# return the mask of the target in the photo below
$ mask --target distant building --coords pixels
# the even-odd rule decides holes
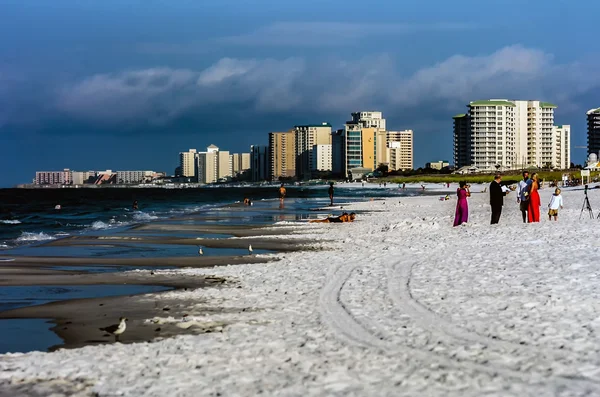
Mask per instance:
[[[196,149],[190,149],[186,152],[179,152],[179,165],[181,176],[186,177],[195,177],[196,175],[197,157],[197,153]]]
[[[469,102],[468,107],[468,114],[454,116],[454,147],[455,167],[460,168],[471,165],[483,172],[518,169],[533,167],[544,168],[550,166],[557,166],[557,148],[563,144],[556,141],[564,134],[564,129],[558,133],[554,126],[554,110],[557,106],[550,103],[533,100],[527,101],[519,100],[491,99]],[[560,168],[565,167],[561,160]]]
[[[92,183],[95,179],[97,175],[97,171],[84,171],[86,172],[73,171],[72,174],[73,181],[73,185],[82,185],[88,183]]]
[[[63,171],[40,171],[36,172],[35,181],[34,183],[37,185],[68,185],[72,183],[72,171],[68,169],[64,169]]]
[[[376,156],[375,161],[376,167],[381,164],[388,164],[389,162],[388,142],[386,130],[386,120],[380,111],[362,111],[351,113],[352,118],[351,123],[359,125],[364,128],[374,128],[375,132],[375,150]]]
[[[346,140],[345,129],[339,129],[332,133],[332,170],[335,175],[339,177],[347,178],[346,167]]]
[[[551,164],[553,168],[564,169],[569,169],[571,161],[570,140],[570,125],[561,125],[553,127],[554,142],[552,150],[552,157],[553,159]]]
[[[313,145],[331,144],[331,125],[328,123],[323,123],[321,124],[300,125],[294,127],[296,146],[296,175],[298,179],[310,179],[312,174],[313,156]]]
[[[232,171],[232,176],[238,176],[250,170],[250,153],[235,153],[231,155]]]
[[[321,145],[313,145],[313,153],[312,157],[313,161],[312,169],[319,172],[323,172],[332,171],[332,144],[325,144]]]
[[[425,167],[428,168],[437,170],[441,170],[446,167],[449,167],[449,162],[444,160],[439,160],[441,161],[429,162],[428,164],[427,162]]]
[[[345,124],[345,168],[344,172],[347,176],[350,169],[359,168],[364,168],[372,171],[377,167],[376,160],[376,147],[375,142],[376,132],[374,127],[364,127],[360,124],[354,123],[350,121]]]
[[[117,183],[122,184],[137,184],[145,182],[151,182],[156,172],[152,171],[117,171],[116,174]]]
[[[108,170],[104,171],[100,171],[96,173],[96,178],[91,181],[94,185],[115,184],[118,182],[117,179],[117,173],[112,171],[113,170]]]
[[[296,175],[296,134],[295,129],[287,132],[273,132],[269,133],[269,151],[270,163],[269,178],[272,180],[277,180],[280,178],[294,178]]]
[[[587,123],[588,127],[587,132],[588,150],[588,154],[598,154],[600,151],[600,107],[595,109],[590,109],[587,113]]]
[[[389,164],[389,169],[394,170],[409,170],[414,168],[413,145],[413,130],[394,131],[386,131],[387,151],[387,156]]]
[[[196,153],[196,158],[197,182],[206,184],[215,183],[232,177],[232,162],[231,157],[228,151],[220,151],[216,145],[210,145],[205,152]]]
[[[269,146],[252,145],[250,155],[250,161],[252,181],[258,182],[259,181],[264,181],[269,179],[269,166],[270,162],[269,157]]]

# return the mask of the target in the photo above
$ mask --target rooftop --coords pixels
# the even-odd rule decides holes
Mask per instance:
[[[495,99],[493,100],[483,100],[471,101],[468,106],[502,106],[515,107],[515,105],[513,102],[506,100],[500,100]]]
[[[327,122],[322,122],[324,123],[316,124],[298,125],[294,126],[297,128],[302,127],[332,127],[332,125],[331,124]]]
[[[460,118],[462,118],[466,116],[466,114],[458,114],[452,117],[455,119]]]
[[[544,102],[540,102],[540,107],[545,108],[557,108],[557,105],[551,104],[553,103]]]
[[[597,109],[591,109],[587,112],[587,116],[588,115],[596,113],[600,113],[600,108],[595,108]]]

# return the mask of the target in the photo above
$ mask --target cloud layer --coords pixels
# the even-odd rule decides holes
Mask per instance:
[[[567,105],[570,99],[598,87],[600,80],[591,67],[577,63],[558,64],[551,55],[535,49],[512,46],[503,48],[491,54],[472,57],[457,55],[407,76],[403,75],[401,67],[391,56],[384,55],[357,60],[292,58],[284,59],[244,59],[224,58],[204,70],[157,68],[124,71],[119,73],[95,75],[60,89],[56,101],[57,111],[74,118],[111,123],[134,122],[164,123],[188,113],[225,106],[235,111],[269,114],[291,112],[299,109],[319,114],[349,112],[356,109],[376,106],[388,111],[401,108],[412,109],[416,107],[435,104],[442,107],[443,111],[462,110],[469,100],[493,97],[541,99]]]

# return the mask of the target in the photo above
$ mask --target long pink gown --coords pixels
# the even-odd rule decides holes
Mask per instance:
[[[455,215],[454,226],[458,226],[464,223],[468,222],[468,210],[467,193],[467,189],[457,189],[457,194],[458,198]]]

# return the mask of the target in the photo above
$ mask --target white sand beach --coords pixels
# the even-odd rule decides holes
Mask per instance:
[[[203,269],[156,271],[162,274],[214,275],[234,281],[221,287],[163,293],[150,299],[180,298],[193,306],[230,308],[228,312],[189,319],[164,317],[156,323],[170,322],[200,324],[227,323],[222,332],[181,336],[151,343],[113,344],[58,351],[0,356],[0,395],[41,395],[158,396],[252,396],[256,395],[319,396],[331,395],[414,396],[600,396],[600,265],[596,263],[600,220],[590,219],[586,211],[579,221],[584,191],[564,189],[565,209],[560,212],[558,223],[548,221],[546,207],[553,189],[542,189],[542,222],[523,225],[514,192],[507,195],[500,225],[490,225],[489,197],[484,193],[474,193],[470,200],[470,223],[452,228],[456,199],[439,201],[439,196],[384,199],[345,206],[345,210],[374,210],[351,224],[297,224],[298,232],[331,250],[276,254],[281,261]],[[589,195],[593,209],[600,209],[600,190],[590,190]]]

